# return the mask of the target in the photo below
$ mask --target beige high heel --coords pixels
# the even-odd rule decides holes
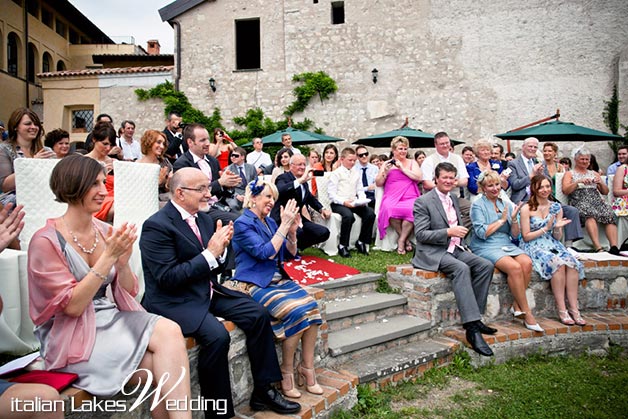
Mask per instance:
[[[306,390],[310,393],[318,395],[323,394],[323,390],[321,386],[316,382],[315,368],[307,368],[300,364],[297,368],[299,381],[299,385],[302,386],[305,384]]]
[[[295,389],[294,380],[294,373],[286,373],[282,371],[282,376],[283,378],[281,382],[282,393],[287,397],[293,398],[297,398],[301,397],[301,393]]]
[[[580,313],[578,309],[571,309],[571,307],[568,311],[576,325],[581,326],[582,326],[586,325],[586,321],[582,318]]]

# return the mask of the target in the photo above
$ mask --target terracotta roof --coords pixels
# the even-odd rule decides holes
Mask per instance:
[[[165,72],[169,72],[173,70],[174,66],[149,66],[147,67],[135,67],[113,68],[94,69],[72,70],[61,71],[42,73],[36,74],[40,78],[74,77],[79,76],[107,75],[114,74],[127,74],[146,73]]]

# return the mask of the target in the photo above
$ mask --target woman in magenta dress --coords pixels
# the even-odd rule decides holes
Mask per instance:
[[[376,185],[384,188],[378,215],[378,227],[380,238],[385,237],[387,228],[390,224],[398,234],[398,243],[397,252],[402,255],[413,249],[409,240],[413,230],[413,208],[414,202],[420,195],[418,184],[422,179],[422,172],[417,162],[407,158],[409,143],[407,138],[398,135],[391,141],[391,147],[393,158],[382,165],[376,179]]]

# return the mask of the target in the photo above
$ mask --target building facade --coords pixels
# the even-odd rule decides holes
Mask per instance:
[[[179,0],[159,10],[162,17],[175,27],[175,79],[194,105],[209,114],[214,107],[220,108],[226,125],[252,107],[259,107],[271,118],[280,118],[285,108],[294,100],[292,75],[323,70],[336,80],[339,91],[324,103],[314,100],[304,114],[329,134],[353,139],[396,128],[408,117],[411,127],[434,133],[442,130],[470,143],[551,115],[559,108],[564,120],[606,131],[602,116],[604,101],[609,99],[614,85],[618,85],[621,101],[621,120],[628,124],[628,9],[628,2],[617,0],[598,2],[579,0],[560,2],[545,0],[520,1],[382,0],[373,2],[316,0],[217,0],[213,1]],[[215,79],[216,91],[209,89],[208,78]],[[376,84],[373,79],[373,69],[378,69]]]

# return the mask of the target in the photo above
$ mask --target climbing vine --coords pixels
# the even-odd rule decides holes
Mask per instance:
[[[294,75],[292,79],[295,82],[302,82],[303,84],[294,88],[293,91],[296,99],[292,104],[288,106],[284,113],[286,116],[290,116],[297,112],[303,112],[308,105],[311,99],[316,95],[320,97],[321,102],[337,91],[338,88],[336,82],[329,75],[322,71],[314,73],[308,72]]]

